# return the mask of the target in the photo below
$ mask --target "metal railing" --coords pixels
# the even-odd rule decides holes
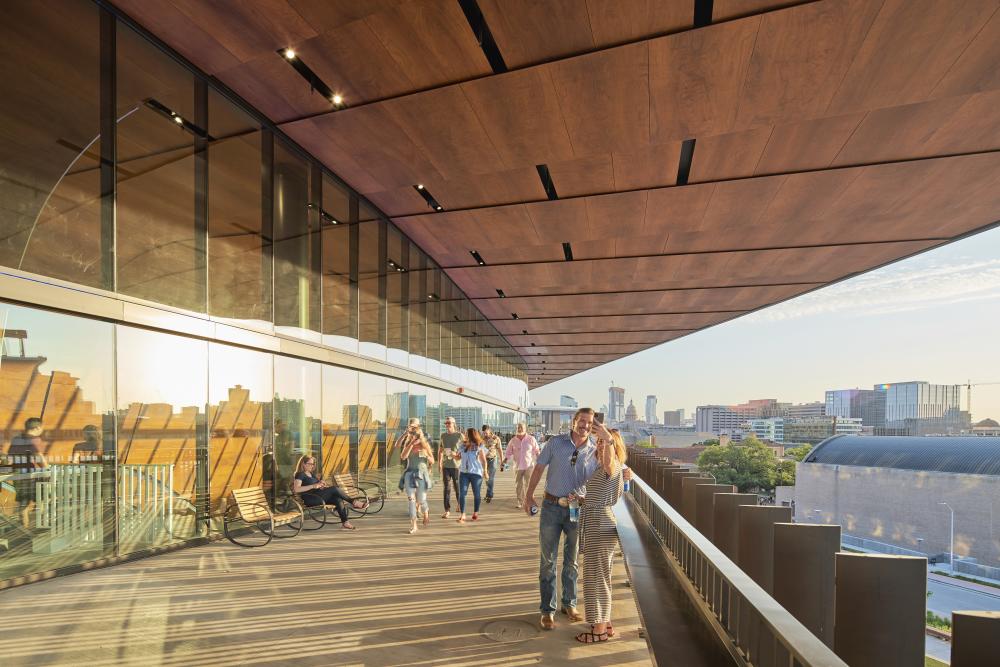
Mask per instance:
[[[630,499],[645,515],[667,553],[677,564],[689,581],[691,588],[728,637],[742,662],[757,667],[847,667],[846,663],[796,619],[653,490],[648,484],[636,475],[632,477]]]
[[[842,534],[841,539],[842,544],[852,548],[892,555],[897,555],[929,558],[928,554],[924,552],[904,548],[867,538],[863,538],[845,534]]]
[[[173,489],[174,479],[174,464],[126,464],[119,467],[118,476],[119,525],[122,534],[121,539],[140,539],[155,540],[160,538],[165,534],[168,539],[173,537],[174,527],[174,503],[176,495]]]
[[[53,549],[65,542],[76,544],[83,542],[98,543],[103,540],[101,497],[103,465],[95,464],[51,464],[42,480],[35,482],[37,510],[35,514],[35,528],[46,529]]]

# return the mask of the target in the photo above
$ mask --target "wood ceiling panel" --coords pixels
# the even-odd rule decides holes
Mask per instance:
[[[479,0],[479,6],[507,66],[514,68],[545,61],[568,54],[580,53],[592,50],[594,46],[586,4],[579,0],[547,0],[543,3],[532,0]]]
[[[413,215],[418,215],[432,210],[420,194],[412,187],[403,187],[391,190],[367,193],[367,197],[389,217]]]
[[[609,331],[566,333],[562,334],[546,333],[531,334],[529,329],[529,334],[516,333],[507,335],[507,340],[517,349],[531,350],[530,343],[535,342],[540,346],[542,342],[554,349],[563,349],[559,346],[569,346],[564,349],[570,349],[578,345],[641,345],[645,346],[659,344],[675,338],[688,332],[688,330],[670,332],[654,331],[629,331],[625,332]]]
[[[650,139],[654,144],[706,135],[721,134],[730,130],[736,117],[738,99],[742,89],[760,19],[755,17],[652,40],[649,43]]]
[[[803,0],[714,0],[712,17],[714,21],[720,21],[748,15],[754,13],[777,10],[797,4]]]
[[[636,151],[626,152],[616,152],[612,154],[613,178],[614,189],[619,191],[646,188],[653,188],[676,184],[681,146],[681,142],[676,141],[665,144],[654,145]]]
[[[425,178],[423,182],[427,189],[446,210],[474,208],[503,205],[515,202],[544,200],[546,196],[535,167],[482,174],[464,174],[448,180],[438,177]],[[366,193],[374,200],[385,201],[387,208],[382,210],[391,217],[414,215],[429,212],[428,204],[413,190],[412,183],[387,191]]]
[[[669,329],[694,329],[706,327],[731,318],[733,314],[698,314],[694,315],[651,315],[568,318],[557,316],[551,318],[530,320],[523,322],[519,320],[499,320],[492,322],[501,334],[518,333],[527,327],[544,327],[546,331],[563,333],[584,332],[599,332],[603,330],[626,331],[643,331]]]
[[[490,74],[492,71],[458,3],[451,0],[423,0],[405,3],[393,10],[370,15],[364,19],[396,62],[402,73],[422,87],[449,83]]]
[[[656,190],[649,191],[647,203],[645,229],[661,231],[666,234],[667,249],[671,247],[671,236],[677,233],[698,230],[716,186],[712,184],[708,184]]]
[[[306,120],[284,125],[280,128],[294,140],[311,151],[314,156],[352,187],[361,193],[384,190],[384,185],[353,156],[338,145],[334,137],[327,134],[328,123],[321,123],[317,120]]]
[[[884,161],[937,155],[949,153],[970,152],[1000,148],[1000,90],[975,95],[946,98],[870,112],[833,163],[834,165]]]
[[[462,84],[461,88],[507,167],[532,166],[547,162],[573,159],[573,151],[549,71],[543,68],[530,68]]]
[[[995,0],[970,0],[959,3],[940,2],[936,0],[886,0],[830,105],[828,113],[836,114],[916,102],[926,99],[997,9]]]
[[[586,0],[590,23],[595,45],[599,47],[635,40],[691,27],[693,23],[693,7],[687,2],[664,2],[660,0]]]
[[[590,54],[542,66],[551,74],[575,155],[580,156],[641,149],[649,144],[649,68],[647,43],[639,43]],[[655,143],[664,143],[675,137],[667,137]]]
[[[588,238],[594,238],[590,235],[590,221],[587,211],[587,202],[585,198],[567,200],[545,201],[525,205],[525,209],[532,220],[540,238],[559,243],[572,239],[576,235],[584,234]]]
[[[740,99],[736,127],[742,128],[773,124],[781,120],[807,118],[823,114],[863,41],[881,5],[870,0],[844,0],[837,2],[818,2],[763,15]]]
[[[268,52],[255,59],[217,73],[217,78],[272,120],[280,123],[307,115],[326,113],[333,109],[332,102],[316,91],[276,52]],[[348,99],[359,97],[359,93],[347,85],[342,92]]]
[[[568,354],[579,354],[583,355],[600,354],[613,354],[626,355],[648,349],[649,344],[628,344],[600,345],[592,345],[576,344],[563,346],[548,344],[540,344],[535,347],[527,346],[514,347],[523,355],[532,355],[536,352],[541,352],[546,359],[558,359]]]
[[[1000,69],[997,65],[1000,60],[1000,11],[997,11],[955,63],[934,90],[933,94],[945,96],[1000,89]]]
[[[429,173],[410,184],[421,183],[428,177],[439,175],[446,179],[471,174],[475,175],[502,171],[505,167],[499,155],[486,135],[476,115],[460,87],[451,86],[423,93],[390,100],[380,104],[419,149],[422,155],[434,165],[435,171]]]
[[[313,119],[284,125],[282,129],[290,133],[302,123],[319,132],[319,136],[305,137],[304,145],[321,151],[324,143],[332,142],[336,148],[351,156],[355,162],[362,165],[380,187],[362,189],[361,192],[385,190],[423,182],[430,177],[441,175],[418,143],[413,140],[384,105],[376,104],[353,109],[347,109]],[[347,175],[341,175],[354,185]]]
[[[613,162],[611,153],[597,155],[557,162],[551,162],[547,164],[552,182],[557,194],[561,197],[577,196],[614,191],[615,185]]]
[[[772,128],[768,126],[755,129],[700,138],[696,140],[690,174],[689,183],[736,178],[753,175],[772,133]]]
[[[366,0],[362,3],[355,0],[288,0],[291,6],[312,26],[319,32],[330,31],[371,15],[396,8],[409,0]]]
[[[865,112],[820,118],[799,122],[782,124],[775,126],[757,166],[756,174],[770,174],[798,170],[826,168],[831,164],[865,116]]]

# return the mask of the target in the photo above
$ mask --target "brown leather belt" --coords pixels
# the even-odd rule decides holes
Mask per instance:
[[[554,495],[546,492],[544,494],[545,499],[558,504],[560,500],[560,497]],[[578,497],[577,499],[581,507],[584,505],[585,497]]]

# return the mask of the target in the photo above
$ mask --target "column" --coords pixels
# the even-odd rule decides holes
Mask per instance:
[[[710,540],[712,540],[714,519],[714,501],[715,495],[725,493],[736,493],[736,487],[728,484],[697,484],[695,491],[695,508],[694,512],[695,526],[699,532]]]
[[[713,534],[711,538],[714,543],[733,562],[738,562],[739,529],[738,514],[738,507],[743,505],[756,506],[758,502],[758,495],[749,493],[724,493],[715,495],[713,511]]]
[[[739,543],[737,564],[769,594],[773,592],[774,532],[774,523],[790,523],[792,519],[791,508],[780,506],[744,506],[738,507]]]
[[[951,662],[952,667],[977,667],[994,663],[1000,655],[1000,611],[954,611],[952,615],[952,639]]]
[[[841,550],[841,527],[837,525],[820,525],[785,523],[775,523],[774,527],[773,554],[773,598],[832,649],[834,640],[834,610],[835,554]]]

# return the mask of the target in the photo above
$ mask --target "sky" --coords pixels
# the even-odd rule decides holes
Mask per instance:
[[[656,395],[659,421],[664,410],[683,408],[689,417],[697,405],[741,403],[754,398],[770,398],[797,403],[824,400],[825,389],[870,388],[875,384],[919,380],[940,384],[999,383],[992,386],[971,387],[973,421],[991,417],[1000,421],[1000,227],[768,308],[530,391],[530,402],[541,405],[558,404],[560,395],[571,395],[581,404],[599,408],[608,402],[608,387],[613,383],[626,389],[625,404],[633,400],[642,419],[647,395]],[[962,390],[962,409],[966,409],[966,389]]]

